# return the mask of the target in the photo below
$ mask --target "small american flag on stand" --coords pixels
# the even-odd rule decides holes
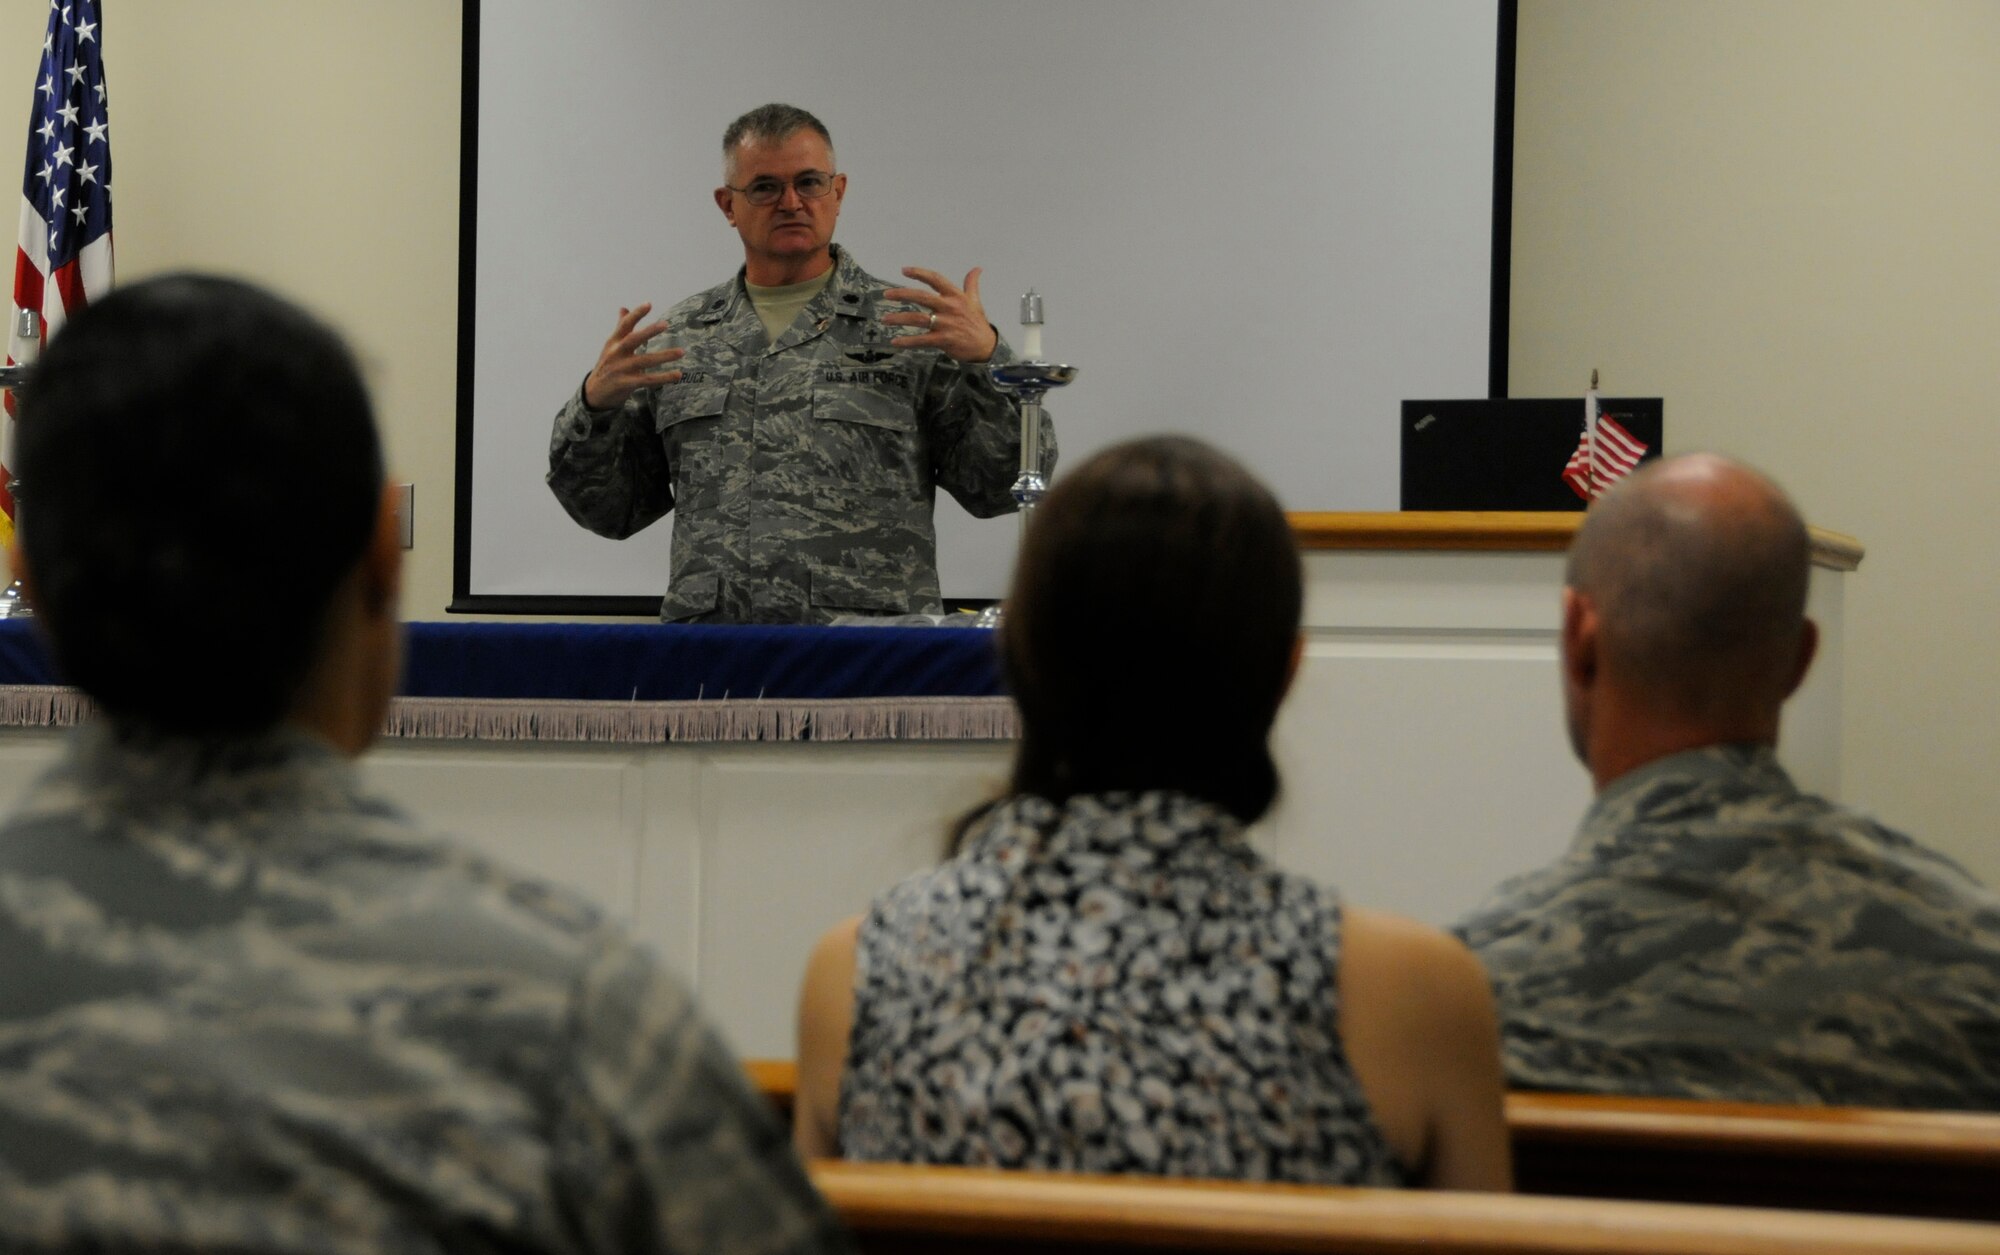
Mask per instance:
[[[1584,431],[1561,476],[1577,495],[1587,501],[1594,500],[1618,480],[1631,473],[1650,449],[1611,417],[1601,412],[1594,371],[1591,389],[1587,392]]]
[[[8,348],[8,363],[33,362],[43,342],[72,314],[110,289],[113,272],[110,154],[98,0],[53,0],[30,117]],[[12,461],[14,401],[8,395],[0,457],[0,538],[11,538],[14,507],[6,468]]]

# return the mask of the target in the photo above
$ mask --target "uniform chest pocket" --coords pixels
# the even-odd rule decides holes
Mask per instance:
[[[843,502],[842,508],[872,516],[903,510],[918,499],[929,501],[924,442],[910,394],[890,395],[874,387],[841,386],[820,382],[814,386],[809,437],[814,475],[826,485],[825,499]]]
[[[720,419],[727,408],[730,389],[726,384],[664,385],[660,390],[655,408],[656,430],[664,436],[671,431],[702,419]],[[680,439],[700,438],[713,432],[711,428],[692,428],[675,432]]]
[[[877,428],[886,432],[916,432],[916,411],[906,399],[898,404],[887,404],[875,398],[859,398],[844,388],[813,388],[812,393],[812,420],[826,424],[853,424],[862,428]]]
[[[656,429],[672,465],[676,508],[684,513],[713,509],[720,501],[728,468],[720,435],[731,391],[727,385],[664,386],[656,408]]]
[[[812,381],[812,418],[818,422],[838,422],[902,432],[916,431],[916,373],[901,364],[870,364],[864,366],[843,362],[837,366],[822,366]]]

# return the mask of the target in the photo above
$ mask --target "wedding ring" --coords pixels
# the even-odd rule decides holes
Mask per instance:
[[[928,331],[934,332],[936,328],[938,319],[937,314],[934,312],[929,315]]]

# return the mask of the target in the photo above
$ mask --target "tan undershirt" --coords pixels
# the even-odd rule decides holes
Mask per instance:
[[[767,287],[745,283],[755,311],[765,327],[769,341],[773,343],[791,326],[800,312],[831,280],[834,270],[830,267],[824,274],[800,283],[774,287]]]

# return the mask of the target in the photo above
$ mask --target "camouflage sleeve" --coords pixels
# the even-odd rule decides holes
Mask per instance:
[[[577,997],[573,1046],[578,1085],[559,1153],[566,1192],[577,1203],[577,1222],[593,1251],[716,1252],[725,1255],[841,1251],[848,1249],[837,1220],[815,1192],[771,1106],[752,1089],[739,1063],[699,1015],[688,992],[644,950],[615,937],[599,953]]]
[[[989,362],[961,363],[942,354],[928,381],[921,417],[930,435],[933,477],[973,516],[985,518],[1013,511],[1017,507],[1009,492],[1020,468],[1020,417],[1017,403],[994,386],[985,368],[1014,360],[1014,353],[1001,337]],[[1052,472],[1058,454],[1052,421],[1045,407],[1041,421],[1040,462],[1044,475]]]
[[[557,415],[552,433],[546,482],[571,518],[594,533],[618,540],[630,536],[665,515],[674,506],[672,468],[653,421],[650,391],[642,389],[614,411],[593,411],[585,404],[581,384]]]

